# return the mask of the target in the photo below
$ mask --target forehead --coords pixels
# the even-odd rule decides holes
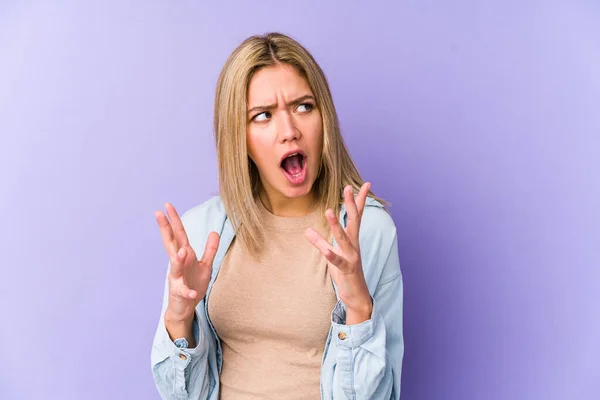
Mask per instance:
[[[265,67],[257,71],[252,78],[249,85],[248,96],[248,102],[250,107],[266,104],[270,104],[277,103],[277,98],[283,97],[284,101],[304,95],[309,94],[313,94],[306,79],[292,66],[285,64],[280,64],[270,67]]]

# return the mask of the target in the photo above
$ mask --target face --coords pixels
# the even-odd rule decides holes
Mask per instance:
[[[249,156],[257,166],[264,189],[269,199],[273,200],[305,197],[310,194],[318,173],[321,157],[323,136],[321,115],[307,81],[292,67],[288,65],[261,68],[250,81],[248,96],[248,108],[247,143]]]

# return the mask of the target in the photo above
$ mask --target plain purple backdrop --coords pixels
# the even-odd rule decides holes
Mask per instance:
[[[247,2],[135,1],[4,1],[0,3],[0,87],[1,261],[0,399],[158,399],[150,371],[150,348],[159,314],[167,262],[152,213],[170,200],[183,212],[217,192],[215,149],[212,134],[212,104],[216,78],[229,53],[248,35],[275,30],[294,36],[312,52],[328,76],[347,143],[364,177],[373,182],[373,190],[392,203],[391,209],[398,228],[401,265],[405,283],[403,400],[600,399],[600,5],[592,1],[431,1],[367,2],[273,1]]]

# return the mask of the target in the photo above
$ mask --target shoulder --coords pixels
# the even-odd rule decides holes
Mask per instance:
[[[380,202],[368,196],[366,201],[361,220],[359,231],[359,240],[362,254],[368,257],[379,258],[386,257],[396,240],[396,226],[392,217]],[[347,221],[347,212],[344,204],[341,209],[340,220],[345,228]]]
[[[206,239],[211,231],[216,231],[220,234],[227,216],[220,196],[213,196],[207,200],[187,210],[181,215],[181,219],[191,244],[196,251],[196,246],[203,246]]]
[[[220,196],[212,196],[207,200],[185,211],[181,216],[182,220],[186,220],[191,221],[195,219],[212,215],[225,213],[224,207]]]
[[[379,236],[395,236],[396,232],[396,226],[392,217],[388,211],[384,207],[381,203],[374,199],[369,197],[366,202],[361,221],[360,232],[365,233],[367,238],[375,238]]]
[[[363,260],[363,269],[367,283],[372,293],[380,283],[389,281],[399,274],[399,265],[395,262],[389,262],[398,258],[396,257],[397,247],[397,230],[393,219],[389,212],[384,208],[382,204],[373,199],[368,198],[364,209],[359,232],[359,237],[361,256]]]

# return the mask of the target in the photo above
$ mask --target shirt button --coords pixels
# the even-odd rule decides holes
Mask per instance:
[[[339,332],[338,334],[338,338],[341,340],[345,340],[347,337],[346,333],[342,332]]]
[[[187,360],[187,357],[183,354],[179,354],[179,357],[183,360]]]

